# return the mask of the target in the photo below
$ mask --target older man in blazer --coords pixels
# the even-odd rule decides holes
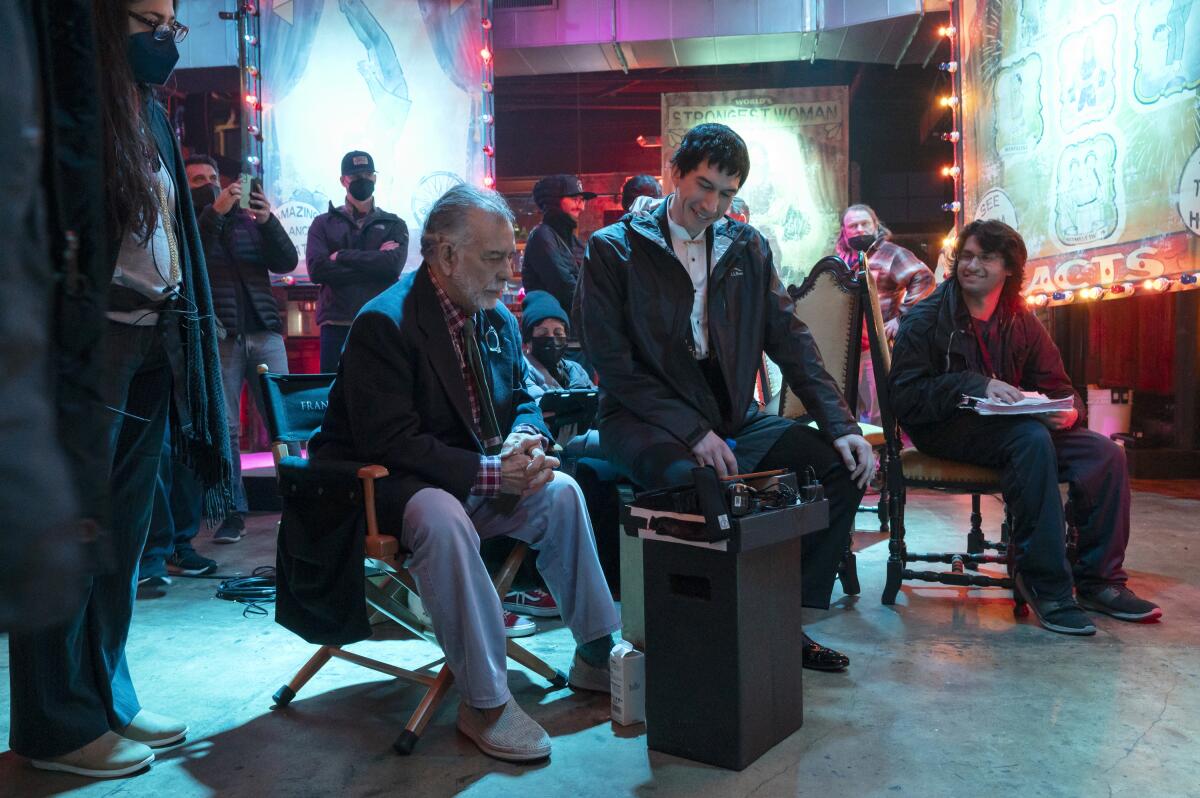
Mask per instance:
[[[504,535],[523,541],[539,552],[537,565],[578,645],[568,679],[575,688],[608,692],[607,657],[620,622],[602,573],[581,491],[570,477],[553,471],[559,462],[544,452],[550,437],[537,405],[526,392],[527,375],[517,321],[500,302],[515,254],[512,214],[500,195],[463,185],[449,190],[432,207],[421,236],[422,265],[365,306],[356,317],[346,344],[323,427],[310,448],[313,457],[382,463],[392,474],[378,484],[377,507],[382,527],[400,532],[401,543],[411,554],[410,566],[461,694],[457,727],[489,755],[512,761],[538,760],[550,754],[549,736],[514,701],[508,689],[502,608],[479,554],[479,540]]]

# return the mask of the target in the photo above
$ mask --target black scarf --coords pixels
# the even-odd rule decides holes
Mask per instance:
[[[568,214],[560,208],[551,208],[544,213],[543,222],[551,228],[566,244],[570,246],[575,237],[574,232],[577,227],[577,222]]]
[[[175,220],[182,277],[181,290],[184,307],[195,312],[177,314],[183,357],[174,379],[174,404],[170,419],[171,444],[174,457],[193,471],[205,487],[205,512],[211,522],[219,522],[234,510],[232,487],[232,456],[227,426],[214,310],[201,240],[179,146],[162,105],[149,96],[144,111],[159,152],[174,181],[177,199]]]

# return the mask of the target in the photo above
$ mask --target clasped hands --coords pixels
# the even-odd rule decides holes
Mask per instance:
[[[561,464],[558,459],[545,453],[543,447],[545,442],[541,436],[520,432],[513,432],[507,437],[503,444],[499,455],[501,459],[501,493],[525,496],[531,495],[553,480],[554,470]]]

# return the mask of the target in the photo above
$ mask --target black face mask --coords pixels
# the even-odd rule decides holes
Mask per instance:
[[[218,187],[210,183],[191,189],[192,199],[195,213],[198,214],[207,206],[214,203],[220,191]]]
[[[540,336],[532,339],[531,352],[536,359],[548,368],[552,369],[557,367],[567,348],[567,340],[548,336]]]
[[[348,191],[351,197],[360,202],[365,201],[372,196],[375,186],[375,182],[367,178],[360,177],[351,181],[348,187]]]
[[[155,39],[153,30],[129,35],[127,46],[127,56],[135,82],[156,85],[162,85],[167,81],[179,59],[179,53],[173,38],[169,37],[161,41]]]

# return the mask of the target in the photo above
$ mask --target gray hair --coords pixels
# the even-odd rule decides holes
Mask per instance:
[[[467,218],[471,210],[475,209],[504,218],[510,225],[515,224],[515,217],[504,198],[495,191],[482,189],[463,183],[450,188],[432,206],[425,221],[421,236],[421,256],[427,259],[432,255],[441,236],[445,236],[460,244],[464,242],[467,234]]]

